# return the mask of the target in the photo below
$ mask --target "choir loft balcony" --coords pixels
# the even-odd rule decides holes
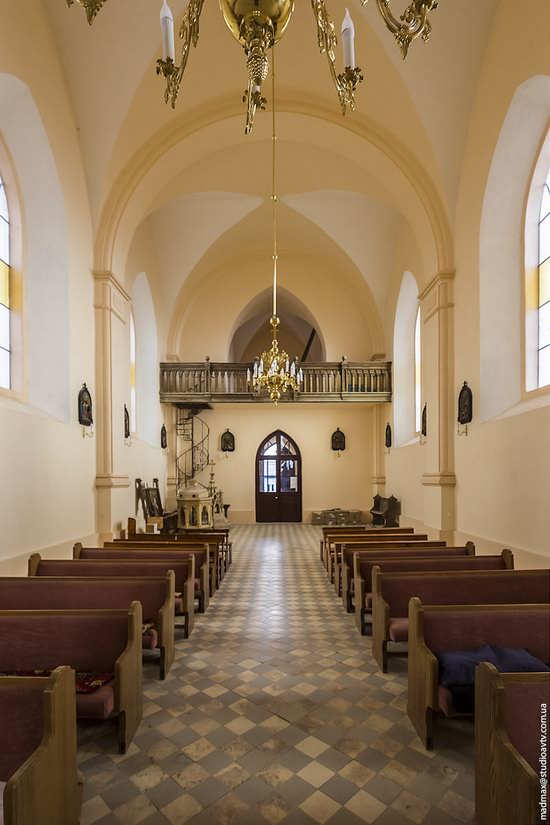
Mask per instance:
[[[250,374],[250,364],[212,362],[208,360],[201,363],[160,363],[160,398],[162,402],[183,405],[198,403],[257,403],[270,402],[269,395],[259,394],[253,390]],[[338,402],[353,403],[373,403],[388,402],[392,400],[391,362],[377,361],[357,362],[344,361],[334,362],[300,364],[303,371],[303,383],[300,391],[281,398],[281,402],[316,403]]]

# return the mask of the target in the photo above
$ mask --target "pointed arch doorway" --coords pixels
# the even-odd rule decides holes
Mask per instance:
[[[256,522],[302,522],[302,489],[301,456],[297,444],[287,435],[281,431],[274,431],[262,442],[256,454]]]

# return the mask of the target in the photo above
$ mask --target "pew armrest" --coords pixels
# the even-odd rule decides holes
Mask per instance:
[[[493,825],[506,821],[513,822],[527,821],[536,822],[539,814],[540,784],[539,776],[517,750],[509,739],[505,726],[505,681],[546,682],[550,688],[548,673],[508,674],[503,677],[494,666],[488,663],[481,663],[476,670],[476,708],[475,731],[476,753],[475,767],[476,773],[476,795],[475,800],[477,821]]]
[[[167,597],[159,612],[158,623],[160,654],[161,658],[160,663],[160,678],[165,679],[175,658],[175,633],[174,626],[175,576],[173,571],[169,571],[167,575],[168,580]]]
[[[119,752],[125,753],[142,719],[143,702],[142,695],[142,642],[141,638],[142,618],[142,610],[140,602],[133,602],[128,615],[128,639],[127,646],[115,663],[115,708],[119,715]]]
[[[43,735],[40,745],[13,774],[7,782],[4,792],[4,820],[6,824],[39,822],[43,825],[58,825],[62,822],[68,825],[78,825],[80,813],[80,799],[78,785],[76,755],[76,733],[75,678],[74,671],[68,667],[58,667],[48,678],[34,677],[23,678],[7,677],[0,679],[2,684],[18,683],[22,690],[43,690]]]
[[[433,714],[438,709],[439,665],[436,657],[426,644],[423,635],[423,615],[421,611],[421,601],[416,598],[412,598],[409,606],[408,651],[408,692],[407,709],[409,717],[417,732],[425,748],[429,750],[433,747]]]

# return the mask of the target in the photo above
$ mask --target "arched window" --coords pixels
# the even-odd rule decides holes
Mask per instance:
[[[420,433],[421,429],[421,417],[422,413],[421,394],[421,310],[419,305],[417,313],[415,325],[414,353],[415,357],[415,427],[416,433]]]
[[[543,187],[540,212],[538,246],[538,387],[550,386],[550,166]]]
[[[130,312],[130,398],[130,428],[132,433],[137,432],[136,423],[136,410],[137,406],[136,397],[136,338],[134,318],[132,312]]]
[[[9,213],[4,183],[0,177],[0,388],[7,389],[11,388],[11,375],[10,292],[10,232]]]

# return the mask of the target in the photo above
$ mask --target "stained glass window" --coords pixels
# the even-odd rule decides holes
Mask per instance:
[[[137,406],[136,393],[136,337],[134,320],[132,312],[130,314],[130,428],[131,432],[136,432],[136,410]]]
[[[415,365],[415,429],[418,434],[421,430],[421,315],[419,306],[416,318],[415,329],[415,341],[414,345]]]
[[[550,385],[550,168],[543,188],[539,224],[538,309],[538,387]]]
[[[0,177],[0,388],[10,389],[11,383],[10,309],[10,237],[9,214],[4,184]]]

